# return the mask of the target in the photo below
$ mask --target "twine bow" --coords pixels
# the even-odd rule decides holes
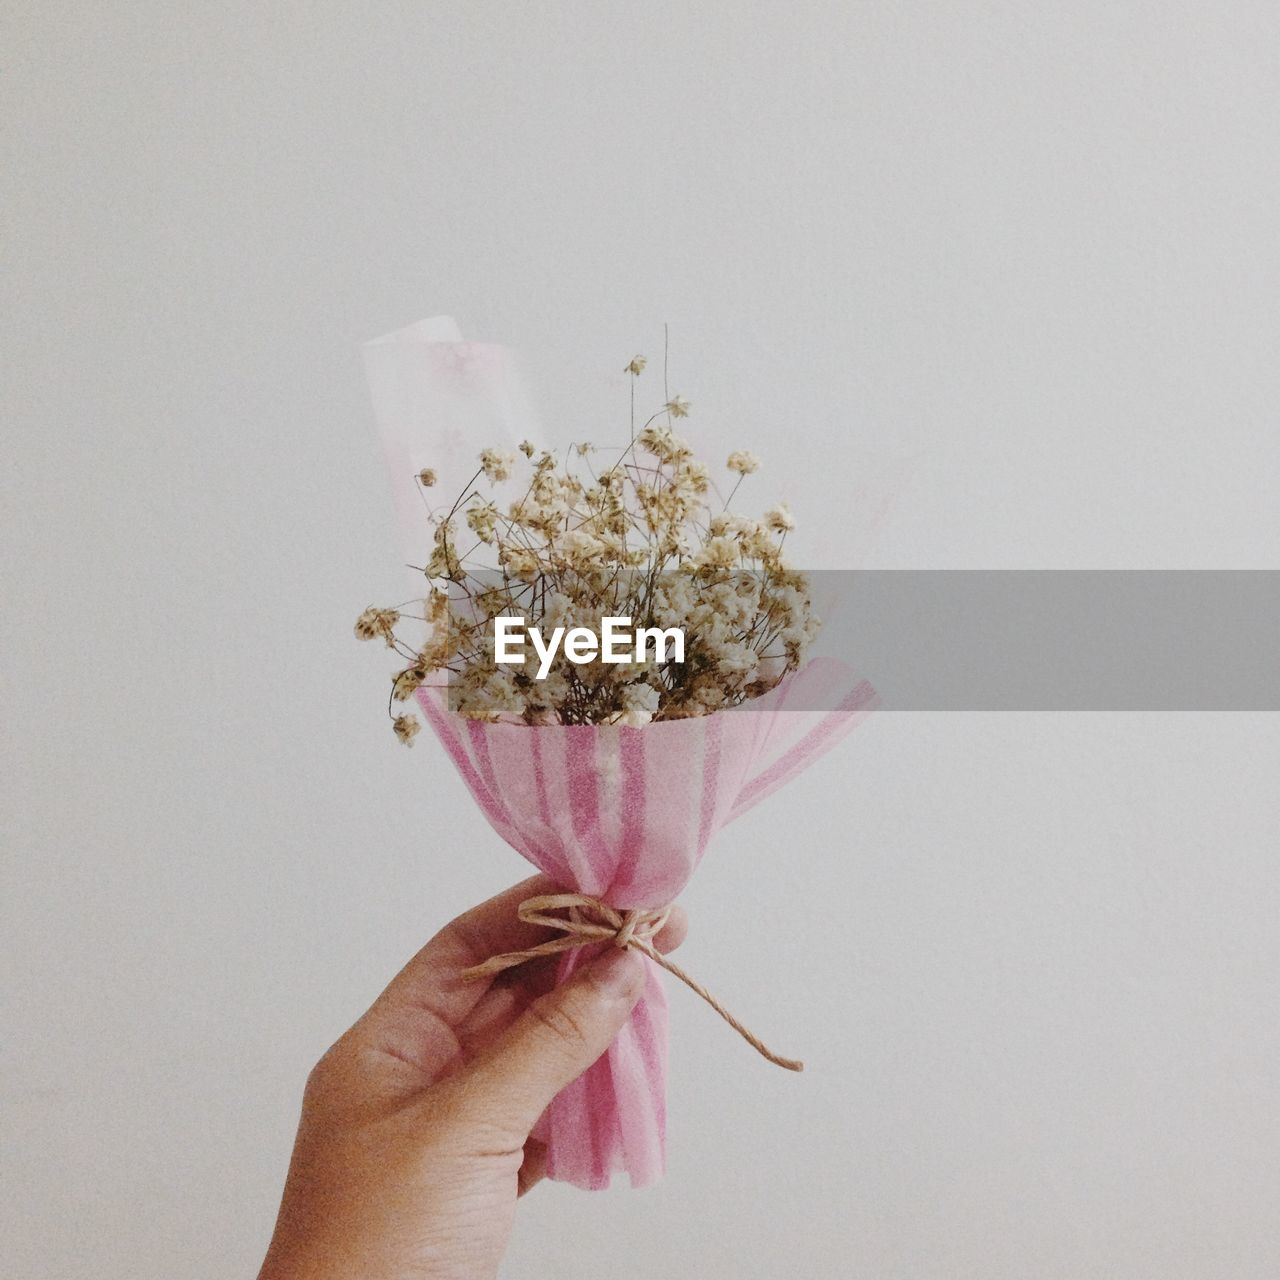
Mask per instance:
[[[535,896],[520,903],[517,914],[522,922],[558,930],[562,935],[524,950],[500,954],[462,972],[463,979],[485,978],[536,959],[607,941],[621,948],[635,948],[686,985],[712,1007],[738,1033],[767,1060],[785,1069],[802,1072],[804,1063],[775,1054],[700,984],[654,948],[651,942],[666,923],[672,908],[619,910],[597,898],[576,892]]]

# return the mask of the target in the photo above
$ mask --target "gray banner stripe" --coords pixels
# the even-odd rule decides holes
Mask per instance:
[[[848,662],[877,687],[887,710],[1280,710],[1280,571],[1036,571],[894,571],[822,572],[811,574],[824,628],[817,649]]]

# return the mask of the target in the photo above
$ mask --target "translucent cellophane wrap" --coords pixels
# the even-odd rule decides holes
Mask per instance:
[[[415,476],[426,467],[437,473],[433,494],[448,495],[447,507],[475,472],[478,453],[485,447],[513,450],[522,439],[540,442],[540,433],[514,352],[498,344],[464,341],[452,317],[427,319],[363,345],[364,363],[397,517],[400,544],[407,564],[422,564],[430,551],[432,530]]]

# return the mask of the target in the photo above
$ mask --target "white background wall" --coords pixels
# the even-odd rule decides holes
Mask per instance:
[[[865,562],[876,567],[1277,567],[1280,12],[1269,2],[645,4],[5,2],[0,60],[7,303],[4,308],[4,1082],[0,1271],[21,1280],[252,1275],[268,1237],[306,1069],[428,934],[456,911],[521,876],[430,743],[399,750],[381,718],[385,670],[349,633],[356,611],[399,590],[393,527],[357,353],[358,342],[438,310],[529,353],[552,438],[609,434],[624,411],[623,362],[673,330],[673,380],[703,425],[761,453],[760,499],[788,496],[808,523],[808,555],[839,563],[854,485],[905,455],[917,468]],[[795,1078],[762,1065],[701,1005],[674,992],[670,1177],[652,1192],[542,1189],[522,1207],[508,1275],[946,1278],[1271,1278],[1280,1273],[1280,1038],[1276,1016],[1280,728],[1274,715],[885,715],[718,841],[689,891],[688,967],[810,1071]]]

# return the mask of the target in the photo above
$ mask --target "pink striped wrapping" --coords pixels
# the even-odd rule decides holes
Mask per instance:
[[[781,786],[842,738],[877,704],[874,690],[833,659],[816,659],[752,703],[711,716],[655,723],[639,729],[615,726],[536,726],[468,721],[449,710],[441,688],[418,690],[423,710],[491,825],[511,846],[563,888],[600,897],[620,909],[661,907],[675,900],[686,885],[714,832]],[[604,1056],[557,1096],[540,1123],[538,1134],[548,1144],[548,1176],[589,1189],[607,1188],[614,1170],[626,1171],[635,1187],[658,1180],[665,1167],[665,1094],[667,1007],[658,967],[649,961],[646,989],[628,1022]],[[596,948],[565,952],[557,976],[561,982]],[[740,1051],[740,1044],[725,1043],[726,1055]]]

